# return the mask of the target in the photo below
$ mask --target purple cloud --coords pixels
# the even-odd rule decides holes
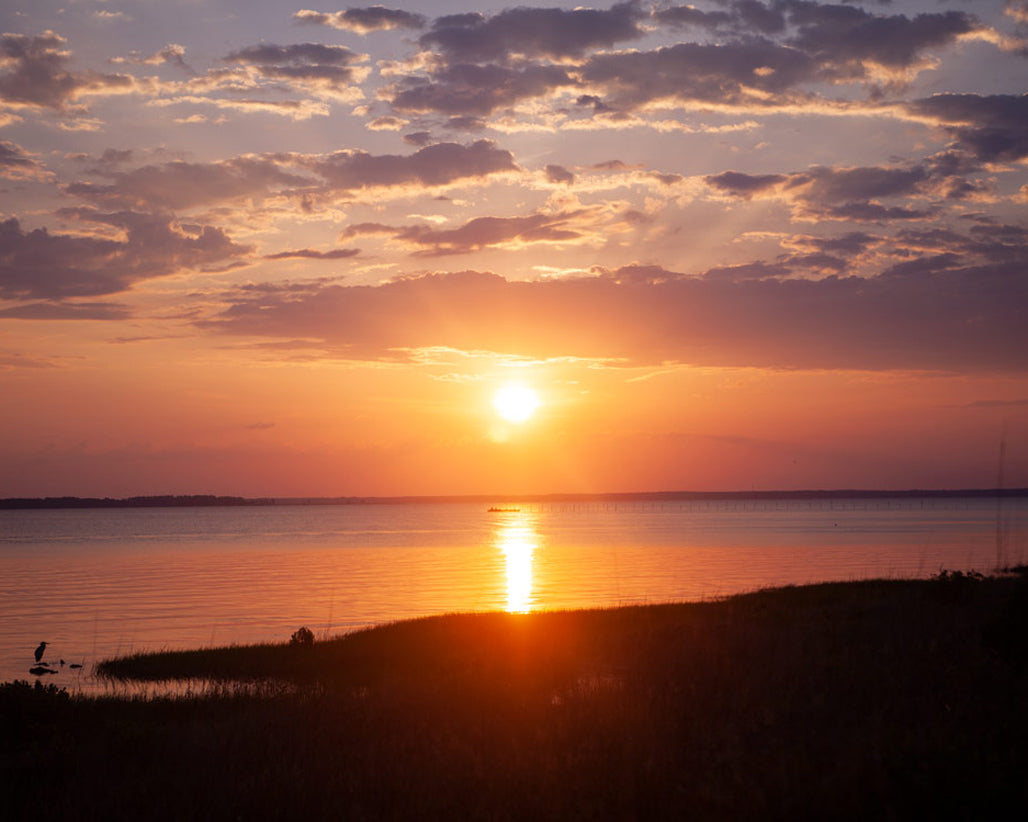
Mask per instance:
[[[422,29],[427,21],[422,15],[401,10],[387,8],[380,5],[370,7],[350,8],[332,13],[326,13],[308,10],[297,11],[293,16],[299,23],[329,26],[333,28],[364,34],[371,32],[399,28]]]
[[[0,35],[0,68],[8,69],[0,76],[0,102],[22,106],[29,106],[61,110],[80,96],[89,93],[121,93],[133,89],[136,83],[130,76],[114,74],[101,74],[93,71],[73,72],[68,70],[69,57],[65,39],[50,30],[36,36],[8,33]]]
[[[123,240],[94,236],[52,234],[45,228],[23,231],[17,218],[0,222],[0,297],[7,299],[29,299],[56,300],[71,297],[99,296],[123,292],[137,282],[174,273],[181,270],[225,263],[248,254],[250,248],[236,244],[220,229],[210,226],[186,229],[165,216],[130,212],[102,213],[82,209],[64,213],[67,217],[122,229],[127,237]]]
[[[964,266],[894,267],[877,277],[829,277],[817,280],[775,278],[773,267],[761,266],[741,276],[686,277],[653,266],[638,273],[623,268],[604,276],[515,283],[493,274],[470,272],[425,275],[376,286],[332,286],[253,299],[244,294],[228,295],[230,305],[205,327],[223,333],[287,338],[313,337],[359,358],[397,358],[404,350],[435,346],[494,351],[534,357],[577,356],[611,358],[637,364],[677,362],[711,366],[750,366],[784,368],[922,369],[1024,372],[1028,367],[1028,328],[1023,311],[1028,302],[1028,285],[1021,265]]]

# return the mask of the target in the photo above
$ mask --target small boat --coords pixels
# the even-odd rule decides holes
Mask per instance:
[[[488,510],[488,512],[493,513],[515,513],[520,512],[520,508],[491,507]]]

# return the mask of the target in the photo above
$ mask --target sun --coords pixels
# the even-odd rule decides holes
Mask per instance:
[[[539,396],[532,388],[519,384],[508,384],[498,389],[493,396],[493,404],[496,410],[501,417],[511,423],[523,423],[533,416],[540,404]]]

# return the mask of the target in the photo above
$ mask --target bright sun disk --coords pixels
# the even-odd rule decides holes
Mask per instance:
[[[512,384],[504,386],[497,390],[493,397],[493,404],[500,416],[509,422],[516,423],[524,422],[532,416],[540,404],[539,397],[533,389],[523,385]]]

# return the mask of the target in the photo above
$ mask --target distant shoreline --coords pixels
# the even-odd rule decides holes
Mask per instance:
[[[156,495],[121,498],[97,498],[72,496],[0,499],[0,510],[173,507],[243,507],[250,506],[392,504],[431,503],[471,503],[490,504],[500,500],[509,503],[606,503],[771,500],[891,499],[1020,498],[1028,497],[1028,488],[995,488],[990,489],[883,490],[857,489],[774,491],[676,491],[656,492],[459,495],[433,495],[253,498],[211,495]]]

